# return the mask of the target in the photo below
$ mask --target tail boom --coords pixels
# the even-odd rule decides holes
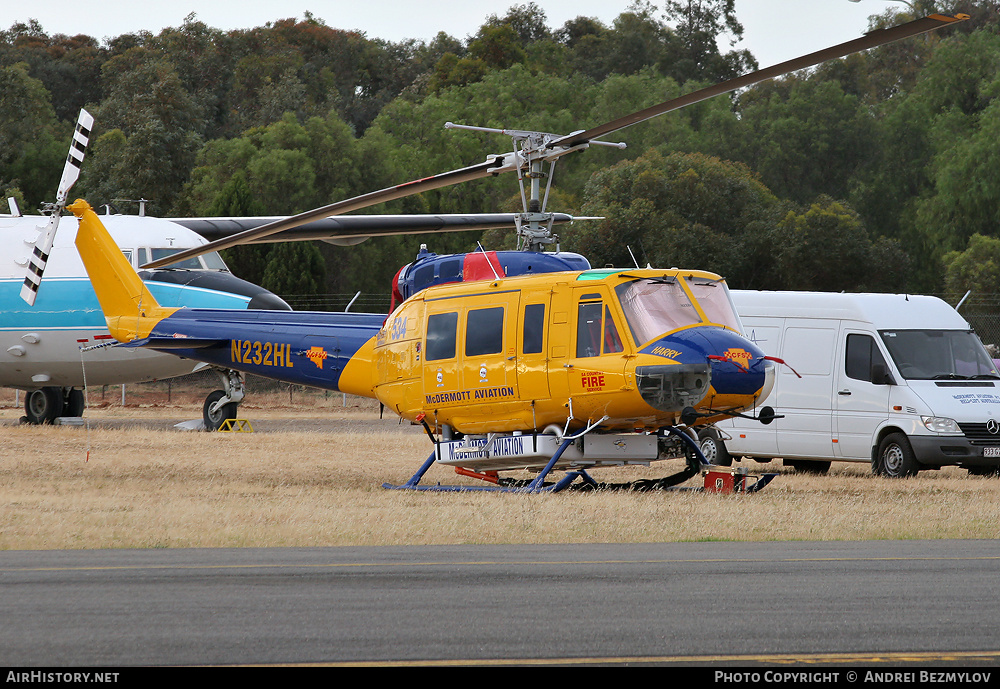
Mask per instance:
[[[111,335],[121,343],[165,352],[190,359],[283,381],[371,397],[373,393],[373,353],[375,338],[386,317],[380,314],[330,313],[181,308],[167,308],[159,305],[87,202],[79,199],[68,207],[80,221],[76,244],[104,314]]]

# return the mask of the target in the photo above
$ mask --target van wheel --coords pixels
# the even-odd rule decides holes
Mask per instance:
[[[783,464],[792,468],[799,473],[815,474],[820,475],[827,474],[831,466],[831,461],[793,460],[783,460]]]
[[[698,435],[700,448],[707,461],[711,464],[719,466],[731,466],[733,461],[732,457],[728,452],[717,430],[713,428],[707,428],[700,431]]]
[[[920,465],[916,460],[911,446],[904,433],[891,433],[884,438],[880,444],[873,465],[873,470],[876,475],[894,478],[902,478],[915,475],[920,470]]]

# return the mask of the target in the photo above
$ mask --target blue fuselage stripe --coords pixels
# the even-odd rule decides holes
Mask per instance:
[[[20,290],[24,280],[0,280],[0,329],[9,330],[48,329],[107,329],[105,319],[96,296],[87,278],[46,278],[41,286],[34,306],[29,306],[20,298]],[[182,305],[198,308],[215,308],[246,309],[250,297],[181,285],[150,281],[145,283],[162,307]]]

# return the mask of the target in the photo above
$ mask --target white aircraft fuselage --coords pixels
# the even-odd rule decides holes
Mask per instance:
[[[188,374],[204,365],[172,355],[123,347],[115,347],[94,292],[74,244],[78,222],[71,216],[63,217],[34,306],[27,305],[19,295],[29,256],[40,228],[48,222],[45,216],[1,216],[0,221],[0,254],[4,257],[0,281],[0,386],[31,390],[47,387],[71,388],[148,381]],[[180,268],[143,272],[144,281],[161,305],[220,308],[289,308],[280,298],[229,273],[216,253],[206,261],[200,258],[184,262]],[[108,215],[101,218],[120,247],[136,268],[163,254],[208,243],[199,234],[167,220],[143,216]],[[94,349],[87,348],[106,343],[110,346]]]

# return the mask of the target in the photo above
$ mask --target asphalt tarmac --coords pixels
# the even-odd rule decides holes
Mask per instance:
[[[296,549],[214,549],[0,552],[0,664],[10,667],[290,664],[433,665],[558,665],[873,666],[996,665],[1000,657],[1000,601],[995,593],[1000,552],[998,541],[888,541],[876,542],[673,543],[618,545],[371,547]]]

